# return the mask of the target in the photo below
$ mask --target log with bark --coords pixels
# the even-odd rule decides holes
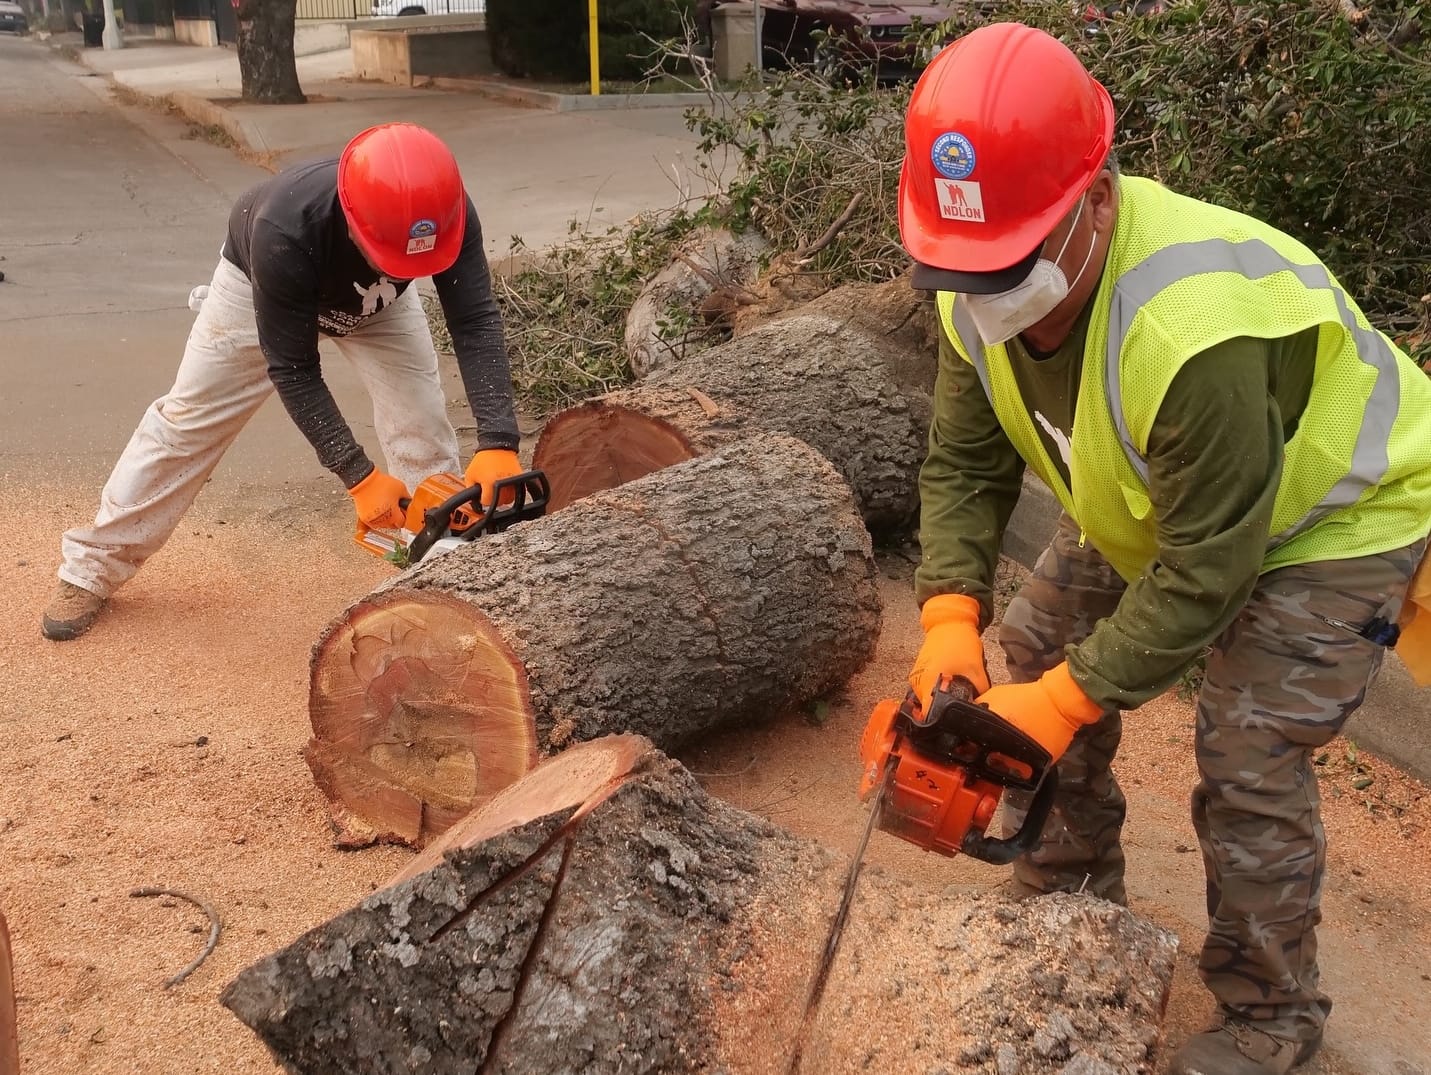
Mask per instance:
[[[712,450],[753,431],[776,430],[797,436],[828,457],[850,486],[867,525],[877,534],[905,529],[913,520],[918,507],[917,474],[924,455],[930,404],[928,390],[910,385],[907,372],[912,357],[892,340],[850,321],[824,314],[786,317],[657,371],[640,384],[558,413],[546,424],[534,452],[534,465],[548,473],[555,510],[582,497]],[[932,371],[934,355],[919,359]]]
[[[13,971],[13,963],[10,938],[5,917],[0,912],[0,1075],[19,1075],[18,1026]]]
[[[690,774],[637,736],[616,736],[579,745],[557,756],[454,827],[381,891],[242,972],[220,1000],[261,1036],[279,1060],[303,1075],[403,1073],[483,1075],[688,1073],[776,1075],[786,1072],[805,1016],[806,998],[842,890],[847,860],[707,795]],[[872,868],[861,879],[828,987],[813,1015],[798,1071],[828,1075],[870,1071],[1116,1074],[1151,1071],[1177,949],[1174,935],[1117,906],[1089,897],[1059,894],[1018,904],[1002,897],[930,893]]]
[[[385,840],[422,844],[531,767],[537,755],[614,732],[634,730],[668,749],[717,726],[767,719],[813,700],[844,683],[874,653],[881,613],[870,543],[847,488],[825,458],[793,437],[764,433],[421,563],[350,607],[319,638],[311,663],[310,713],[314,734],[305,756],[331,804],[341,846]]]
[[[767,241],[752,229],[735,235],[726,229],[701,228],[684,239],[669,265],[647,282],[627,313],[623,343],[634,374],[641,379],[660,366],[677,364],[729,332],[733,312],[751,293],[746,288],[757,277],[760,259],[770,251]]]
[[[773,311],[759,305],[742,306],[735,314],[732,326],[733,337],[741,337],[775,320],[812,314],[827,315],[886,339],[903,361],[893,368],[894,377],[906,394],[919,398],[931,398],[934,388],[940,332],[933,293],[913,288],[911,270],[894,279],[877,284],[853,283],[835,288],[793,309]]]

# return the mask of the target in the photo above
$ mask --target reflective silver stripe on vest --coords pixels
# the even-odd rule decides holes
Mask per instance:
[[[957,333],[977,371],[980,380],[991,403],[994,401],[983,343],[971,318],[957,295],[952,300],[952,319]]]
[[[1343,325],[1354,338],[1358,356],[1377,372],[1354,449],[1350,469],[1306,516],[1272,539],[1273,548],[1291,539],[1327,515],[1355,503],[1366,489],[1379,483],[1388,471],[1391,432],[1398,414],[1401,395],[1395,354],[1381,333],[1358,324],[1340,287],[1335,284],[1324,266],[1294,264],[1262,240],[1233,241],[1216,238],[1162,248],[1118,278],[1110,306],[1105,367],[1106,394],[1127,459],[1147,485],[1148,463],[1133,444],[1127,425],[1120,384],[1120,355],[1132,322],[1138,311],[1167,287],[1189,277],[1208,272],[1235,272],[1253,281],[1280,271],[1291,271],[1307,289],[1331,291]]]

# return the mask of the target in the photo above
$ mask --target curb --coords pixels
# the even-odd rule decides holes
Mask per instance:
[[[415,87],[429,87],[453,91],[470,92],[493,99],[507,101],[556,112],[688,107],[711,103],[710,96],[702,92],[676,93],[606,94],[594,96],[583,94],[566,94],[513,85],[496,79],[433,77],[413,82]]]
[[[134,88],[116,77],[116,73],[100,71],[85,62],[83,49],[75,49],[66,42],[56,42],[48,33],[42,40],[51,49],[106,80],[110,86],[124,89],[141,97],[166,103],[191,121],[202,125],[220,127],[234,142],[236,147],[249,153],[266,153],[270,151],[263,138],[221,105],[200,95],[185,91],[170,91],[155,95]]]
[[[1342,735],[1406,773],[1431,784],[1431,689],[1420,691],[1394,652],[1386,659],[1364,702],[1343,727]],[[1030,570],[1052,537],[1063,508],[1049,489],[1026,474],[1023,492],[1005,532],[1002,552]]]
[[[272,151],[260,134],[226,108],[203,96],[186,91],[171,91],[162,95],[176,110],[195,123],[221,128],[235,143],[236,147],[251,153],[267,153]]]

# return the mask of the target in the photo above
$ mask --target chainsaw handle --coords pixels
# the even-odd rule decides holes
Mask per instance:
[[[484,507],[481,502],[483,489],[479,482],[460,490],[441,503],[424,511],[424,526],[408,546],[409,563],[414,564],[421,560],[436,543],[448,534],[453,514],[461,508],[472,505],[478,513],[476,521],[456,537],[463,541],[471,541],[484,534],[500,532],[515,523],[541,517],[545,512],[550,496],[550,484],[544,472],[535,469],[493,483],[492,502]],[[513,492],[512,502],[507,505],[500,504],[507,489]]]
[[[515,523],[544,516],[550,497],[550,483],[543,470],[532,470],[498,480],[494,483],[492,501],[483,511],[476,523],[458,536],[462,541],[470,541],[483,534],[500,532]],[[513,492],[512,503],[501,505],[503,494],[509,490]],[[480,497],[481,485],[473,485],[469,491],[475,490]]]
[[[410,564],[415,564],[421,560],[436,542],[444,536],[450,524],[452,514],[461,507],[474,503],[480,503],[481,485],[473,485],[459,491],[440,504],[424,512],[424,525],[408,545],[408,559]]]
[[[941,675],[937,679],[931,693],[931,699],[927,714],[921,711],[918,697],[912,689],[906,697],[906,715],[915,727],[931,727],[939,724],[952,706],[961,703],[973,703],[978,692],[972,681],[965,677]]]
[[[1006,865],[1033,850],[1039,842],[1053,807],[1059,785],[1057,769],[1050,767],[1035,793],[1022,823],[1016,834],[1006,838],[993,838],[971,828],[963,837],[960,848],[970,856],[995,865]]]

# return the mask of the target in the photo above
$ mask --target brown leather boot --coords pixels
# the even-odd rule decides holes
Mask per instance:
[[[1229,1020],[1220,1027],[1194,1036],[1172,1056],[1168,1075],[1284,1075],[1311,1057],[1322,1043],[1320,1037],[1305,1043],[1278,1037],[1262,1031],[1247,1023]]]
[[[45,638],[57,641],[73,640],[87,631],[105,606],[106,600],[90,591],[62,580],[59,584],[42,618],[42,633]]]

